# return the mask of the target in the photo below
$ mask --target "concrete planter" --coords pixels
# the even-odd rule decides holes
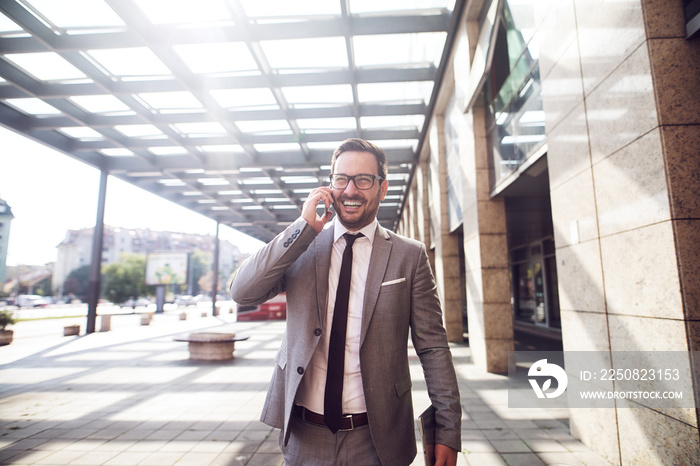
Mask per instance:
[[[12,342],[13,338],[13,330],[0,330],[0,346],[8,345]]]
[[[69,325],[64,327],[64,336],[72,336],[79,335],[80,331],[80,326],[78,325]]]
[[[101,321],[100,332],[106,332],[111,330],[111,315],[107,314],[108,315],[101,315]]]
[[[175,338],[175,341],[179,341],[188,342],[188,348],[191,360],[212,361],[220,361],[233,359],[233,354],[236,341],[243,341],[249,339],[248,335],[237,335],[233,333],[205,332],[195,332],[183,337]]]

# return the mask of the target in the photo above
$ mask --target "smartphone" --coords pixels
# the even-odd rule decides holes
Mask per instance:
[[[324,206],[324,219],[327,215],[331,210],[333,206],[332,202],[329,207],[325,207],[325,203]],[[332,197],[333,197],[332,193],[331,196]]]

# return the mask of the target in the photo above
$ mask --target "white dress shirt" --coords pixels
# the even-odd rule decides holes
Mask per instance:
[[[358,238],[354,243],[350,293],[348,307],[348,316],[345,349],[345,360],[343,390],[343,414],[366,413],[366,407],[362,382],[359,351],[360,345],[364,295],[372,247],[377,226],[377,219],[360,230],[365,238]],[[343,254],[346,244],[343,235],[348,231],[336,218],[334,226],[334,239],[329,271],[327,312],[321,339],[302,380],[296,398],[296,403],[316,413],[324,414],[324,399],[330,334],[333,318],[335,300]]]

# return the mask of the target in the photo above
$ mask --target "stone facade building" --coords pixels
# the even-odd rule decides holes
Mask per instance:
[[[564,351],[673,351],[687,354],[689,367],[700,348],[700,283],[697,269],[700,241],[698,190],[700,185],[700,39],[687,37],[683,2],[667,0],[597,1],[584,0],[468,1],[431,123],[430,142],[426,144],[401,218],[400,232],[427,242],[445,306],[445,320],[451,340],[460,341],[466,331],[474,362],[487,371],[505,373],[515,342],[527,335],[538,347],[558,343]],[[696,464],[700,455],[697,398],[693,408],[662,410],[639,404],[629,408],[571,409],[571,433],[615,464]],[[700,379],[693,371],[695,387]]]

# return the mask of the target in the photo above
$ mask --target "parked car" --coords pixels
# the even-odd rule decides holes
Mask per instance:
[[[193,301],[197,303],[200,302],[206,302],[211,301],[211,297],[209,295],[203,294],[199,294],[193,297]]]
[[[240,321],[278,320],[286,320],[286,293],[282,293],[277,296],[260,305],[256,306],[238,305],[237,308],[237,320]]]
[[[147,306],[153,302],[149,299],[144,297],[140,297],[136,299],[131,298],[120,305],[123,307],[132,307],[132,308],[140,306]]]
[[[195,301],[192,295],[180,295],[175,298],[175,304],[179,306],[187,306],[195,304]]]
[[[52,304],[52,300],[49,298],[37,295],[19,295],[15,303],[19,307],[44,307],[48,305],[48,304]]]

